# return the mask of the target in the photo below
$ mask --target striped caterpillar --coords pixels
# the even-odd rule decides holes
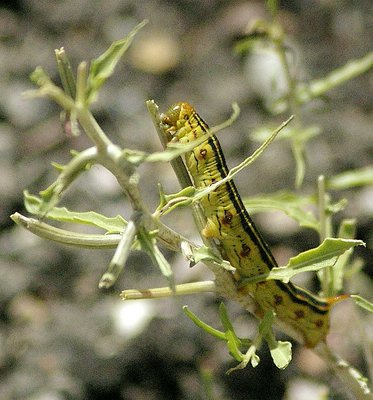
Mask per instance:
[[[201,203],[207,222],[202,232],[203,235],[217,240],[222,254],[236,269],[235,277],[238,281],[242,278],[252,277],[268,273],[272,268],[279,266],[245,208],[233,180],[229,180],[203,198]],[[306,346],[312,347],[325,340],[329,327],[329,312],[333,304],[340,300],[343,296],[321,299],[290,282],[286,283],[279,280],[269,280],[245,285],[239,290],[254,297],[258,309],[256,315],[262,318],[269,309],[275,311],[277,317],[281,322],[297,332],[303,339]],[[227,176],[228,170],[223,153],[217,138],[213,135],[185,155],[185,162],[195,187],[200,188],[206,187],[222,179]],[[175,104],[163,116],[162,121],[171,137],[172,142],[189,143],[207,133],[209,129],[207,125],[190,104],[184,102]]]

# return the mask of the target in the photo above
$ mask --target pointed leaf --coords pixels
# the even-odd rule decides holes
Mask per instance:
[[[319,225],[318,221],[312,212],[306,209],[316,205],[313,197],[309,196],[301,196],[291,192],[284,191],[280,191],[270,194],[266,194],[261,196],[251,197],[243,200],[245,206],[251,214],[261,211],[276,210],[280,210],[286,213],[290,217],[299,223],[300,226],[308,227],[319,231]]]
[[[370,312],[371,313],[373,313],[373,303],[372,303],[360,296],[356,295],[351,295],[350,297],[354,299],[355,303],[362,308]]]
[[[316,271],[326,267],[333,266],[335,263],[338,257],[351,248],[360,245],[365,245],[363,241],[359,240],[344,239],[326,238],[321,245],[316,248],[306,251],[290,259],[288,264],[284,267],[273,268],[269,274],[269,279],[280,279],[286,281],[290,280],[295,275],[301,272]]]
[[[107,217],[101,214],[92,211],[82,212],[71,211],[64,207],[55,207],[47,213],[47,218],[52,220],[90,225],[103,229],[109,233],[119,233],[123,231],[127,224],[126,220],[119,215],[115,217]],[[42,201],[40,198],[25,191],[24,196],[24,200],[25,206],[28,212],[35,215],[38,215]]]
[[[350,265],[350,260],[353,253],[353,248],[351,248],[340,256],[336,262],[333,268],[333,293],[338,293],[342,290],[343,286],[343,279],[344,281],[346,267]],[[338,236],[342,238],[351,239],[355,238],[356,228],[356,220],[349,219],[351,220],[342,220],[339,230]]]
[[[91,65],[88,80],[88,86],[87,103],[90,104],[97,98],[98,91],[105,82],[112,74],[117,64],[132,42],[137,32],[148,22],[145,20],[139,24],[124,38],[115,42],[100,56],[97,59],[93,60]]]
[[[138,240],[142,249],[142,250],[146,251],[155,266],[158,266],[162,274],[169,282],[170,287],[174,290],[175,289],[175,285],[173,273],[170,265],[162,253],[157,246],[155,237],[144,229],[140,228],[138,231]]]
[[[188,306],[183,306],[183,310],[186,315],[199,327],[209,334],[221,340],[226,340],[226,336],[225,333],[218,330],[212,327],[201,320],[191,311],[189,310]]]
[[[210,248],[203,245],[195,249],[194,247],[192,250],[192,254],[190,258],[189,257],[190,261],[196,264],[199,262],[205,262],[203,261],[212,262],[218,264],[223,268],[229,271],[234,272],[236,269],[227,261],[220,258],[220,257],[213,253],[213,252]]]
[[[264,316],[259,325],[259,333],[264,337],[267,335],[272,332],[272,326],[275,316],[274,312],[272,311],[268,311]]]
[[[52,226],[33,218],[28,218],[18,213],[16,213],[11,216],[12,220],[37,236],[60,243],[77,247],[98,249],[103,248],[115,248],[119,243],[121,236],[118,234],[103,235],[95,234],[85,234],[68,231]]]
[[[225,330],[225,334],[227,342],[227,346],[230,354],[238,361],[241,361],[243,356],[240,350],[241,343],[235,332],[232,324],[230,320],[224,303],[221,303],[219,307],[219,316],[223,326]]]
[[[327,179],[326,184],[326,188],[333,190],[341,190],[359,186],[367,186],[373,184],[373,166],[369,166],[364,168],[347,171],[343,173],[334,176]]]

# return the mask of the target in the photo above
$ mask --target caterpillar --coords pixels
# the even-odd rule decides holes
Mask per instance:
[[[235,278],[239,281],[240,279],[265,274],[278,265],[268,246],[262,237],[244,206],[233,180],[229,180],[204,197],[201,202],[207,222],[202,232],[204,236],[216,240],[223,256],[236,269]],[[273,310],[281,323],[286,325],[303,339],[304,344],[309,347],[314,347],[321,341],[325,341],[329,328],[329,313],[332,305],[345,296],[337,296],[323,299],[316,296],[306,290],[291,283],[285,283],[279,280],[269,280],[244,285],[239,290],[253,297],[258,307],[256,315],[262,318],[268,310]],[[185,154],[185,163],[193,182],[195,188],[204,188],[226,177],[229,172],[225,160],[220,144],[215,135],[211,135],[204,142]],[[162,122],[172,142],[188,143],[199,138],[209,131],[209,127],[189,103],[181,102],[172,106],[162,117]]]

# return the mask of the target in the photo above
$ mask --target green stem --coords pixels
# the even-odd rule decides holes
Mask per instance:
[[[87,81],[87,63],[83,61],[79,64],[77,72],[76,94],[76,104],[77,108],[84,108],[86,104]]]
[[[130,289],[122,291],[120,296],[124,300],[151,299],[168,297],[176,295],[178,296],[185,295],[192,295],[197,293],[212,292],[216,292],[216,285],[214,281],[205,281],[201,282],[197,282],[175,285],[174,289],[167,287],[148,289],[142,290]]]
[[[122,233],[121,238],[107,270],[102,277],[99,283],[99,289],[103,288],[108,289],[115,283],[123,269],[130,253],[131,248],[135,240],[139,222],[139,218],[136,212],[130,219],[124,232]]]
[[[74,110],[81,125],[87,135],[97,147],[99,153],[105,153],[107,148],[112,145],[112,143],[103,131],[93,116],[87,108],[83,105],[77,105]]]
[[[350,61],[343,66],[331,72],[330,74],[323,78],[312,81],[307,85],[300,85],[296,91],[296,97],[298,104],[305,103],[313,99],[321,96],[331,89],[344,83],[368,71],[373,68],[373,52],[371,52],[362,57],[362,58]]]
[[[338,376],[348,392],[352,394],[356,400],[373,400],[373,395],[368,387],[366,382],[360,372],[354,368],[345,361],[341,359],[337,356],[330,350],[326,344],[320,343],[315,349],[315,351],[332,369],[337,376]]]
[[[147,107],[163,147],[166,148],[170,138],[167,135],[163,126],[161,119],[158,105],[152,100],[146,102]],[[189,174],[181,157],[178,157],[171,161],[171,165],[182,188],[185,188],[189,186],[193,186],[193,184]],[[194,220],[199,232],[201,233],[207,222],[202,208],[199,203],[193,203],[192,207]],[[201,237],[205,245],[213,250],[216,254],[220,254],[215,243],[212,239],[208,239],[201,235]]]
[[[328,212],[328,206],[330,202],[328,194],[326,192],[325,183],[325,179],[322,174],[318,179],[318,200],[319,202],[318,206],[319,214],[320,232],[319,230],[320,243],[324,241],[328,237],[332,237],[330,216]],[[333,291],[334,271],[332,266],[326,268],[319,272],[319,276],[321,276],[321,284],[323,295],[327,297],[332,295]]]
[[[101,249],[110,248],[115,248],[118,244],[122,236],[118,234],[103,235],[95,234],[85,234],[77,233],[57,228],[33,218],[29,218],[17,213],[13,214],[10,218],[16,223],[39,237],[57,242],[62,244],[74,246],[81,248]]]
[[[65,52],[64,47],[59,49],[55,50],[55,54],[59,73],[61,79],[62,85],[66,94],[74,100],[76,96],[76,87],[74,75],[73,76],[71,65],[69,61]]]
[[[43,199],[43,202],[40,209],[40,215],[43,216],[57,204],[63,193],[78,176],[87,169],[90,164],[94,164],[97,160],[97,150],[94,146],[76,154],[68,164],[64,166],[57,179],[46,189],[40,192]]]

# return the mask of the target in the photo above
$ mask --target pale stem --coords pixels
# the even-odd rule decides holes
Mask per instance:
[[[104,235],[94,234],[85,234],[77,233],[54,227],[39,220],[26,217],[16,212],[15,214],[11,215],[11,219],[16,223],[39,237],[57,242],[62,244],[74,246],[81,248],[101,249],[108,248],[115,248],[120,241],[121,235],[117,234]]]
[[[343,66],[333,71],[324,78],[311,81],[307,86],[303,85],[298,87],[296,93],[298,103],[304,103],[321,96],[331,89],[344,83],[372,69],[373,65],[373,52],[370,52],[360,59],[352,60],[347,63]]]
[[[130,289],[122,291],[120,296],[124,300],[151,299],[170,297],[175,295],[179,296],[184,295],[190,295],[198,293],[212,292],[216,292],[216,285],[214,281],[205,281],[201,282],[197,282],[181,284],[177,285],[172,290],[170,287],[166,287],[149,289],[142,290]]]
[[[327,208],[329,204],[328,194],[326,193],[325,180],[324,176],[320,175],[318,179],[318,204],[319,216],[320,230],[319,234],[321,243],[327,237],[331,237],[331,223]],[[333,267],[328,267],[319,272],[321,273],[318,275],[322,277],[321,282],[323,295],[327,297],[332,295],[333,287],[333,282],[334,272]]]
[[[128,222],[125,231],[124,231],[114,254],[107,270],[102,277],[99,283],[99,289],[103,288],[108,289],[115,283],[123,269],[130,253],[130,251],[136,237],[137,225],[135,221],[135,217],[132,217]]]
[[[314,350],[332,369],[336,375],[340,378],[340,380],[344,385],[346,387],[347,391],[353,394],[356,400],[373,400],[373,395],[370,390],[360,373],[354,368],[345,361],[337,356],[333,351],[329,349],[327,345],[321,342]]]
[[[62,85],[67,95],[74,99],[75,99],[76,95],[76,86],[75,79],[72,72],[71,65],[69,61],[63,47],[55,50],[55,54],[59,73],[61,79]]]

